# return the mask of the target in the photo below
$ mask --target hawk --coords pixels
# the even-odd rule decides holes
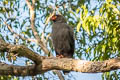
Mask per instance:
[[[74,39],[74,33],[72,27],[68,25],[65,19],[62,15],[53,15],[51,18],[52,22],[53,20],[52,33],[52,38],[53,46],[54,46],[57,57],[59,57],[64,58],[62,57],[67,58],[72,58],[74,53],[74,48],[75,44]]]

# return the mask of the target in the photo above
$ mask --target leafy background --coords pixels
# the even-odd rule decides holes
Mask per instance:
[[[52,45],[51,38],[50,36],[52,23],[47,21],[51,13],[56,9],[56,13],[59,13],[63,15],[67,19],[67,23],[72,26],[73,26],[75,35],[76,44],[75,53],[74,57],[77,59],[81,59],[95,61],[101,61],[112,58],[118,57],[120,54],[120,24],[120,1],[118,0],[36,0],[35,9],[35,16],[36,14],[35,22],[35,26],[39,35],[43,41],[44,40],[47,45],[47,48],[55,55],[54,49]],[[34,38],[33,33],[30,26],[30,13],[27,5],[25,1],[26,0],[1,0],[0,3],[0,37],[1,37],[7,42],[13,44],[20,44],[25,45],[32,50],[39,53],[41,55],[46,55],[41,49],[38,44],[34,41]],[[12,55],[0,53],[0,60],[7,63],[11,64],[24,65],[28,65],[32,63],[33,62],[25,58],[19,58]],[[12,80],[30,79],[49,80],[58,79],[57,75],[49,71],[44,74],[36,75],[38,76],[24,78],[24,77],[5,76],[1,76],[1,79],[14,79]],[[120,71],[116,69],[116,71],[107,72],[99,74],[98,76],[100,75],[102,80],[112,80],[110,79],[118,80],[120,77]],[[83,74],[75,73],[77,72],[72,72],[65,78],[67,79],[74,80],[72,79],[78,80],[83,78],[82,76]],[[18,34],[25,38],[23,39],[15,34]],[[76,78],[75,75],[76,75],[79,74],[80,77]],[[91,75],[95,75],[93,74],[88,74],[87,76]],[[31,40],[25,40],[25,39],[33,39]]]

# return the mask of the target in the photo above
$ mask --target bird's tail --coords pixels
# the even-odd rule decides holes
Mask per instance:
[[[70,71],[63,71],[64,75],[68,75]]]

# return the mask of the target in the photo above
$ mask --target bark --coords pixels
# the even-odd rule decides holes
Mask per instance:
[[[45,53],[45,54],[49,55],[49,53],[51,57],[52,55],[46,46],[45,41],[42,41],[39,35],[38,34],[38,33],[35,27],[35,4],[36,0],[32,0],[32,4],[30,4],[29,0],[26,0],[26,2],[30,11],[30,16],[31,28],[33,32],[34,36],[36,39],[38,43],[41,48]],[[64,78],[62,74],[58,71],[54,71],[56,70],[53,71],[57,74],[60,79],[60,80],[64,80]],[[44,31],[44,30],[43,29],[43,31]]]
[[[60,70],[73,71],[87,73],[92,73],[105,72],[117,69],[120,69],[120,59],[119,57],[114,59],[111,59],[103,61],[93,61],[79,60],[68,58],[63,58],[47,57],[38,55],[38,53],[36,53],[26,47],[22,45],[12,45],[5,42],[1,39],[0,40],[0,52],[7,52],[11,53],[18,54],[18,57],[25,57],[33,61],[34,62],[36,62],[32,65],[28,66],[22,66],[12,65],[1,62],[0,63],[0,75],[6,75],[23,76],[31,76],[39,74],[52,70]]]

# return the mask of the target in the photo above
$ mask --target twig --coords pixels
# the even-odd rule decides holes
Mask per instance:
[[[23,40],[25,40],[35,42],[37,43],[38,42],[34,39],[32,39],[28,38],[28,39],[24,37],[19,34],[17,34],[17,33],[13,31],[12,27],[10,25],[9,26],[5,20],[4,23],[7,27],[10,32],[14,35],[19,37]]]

